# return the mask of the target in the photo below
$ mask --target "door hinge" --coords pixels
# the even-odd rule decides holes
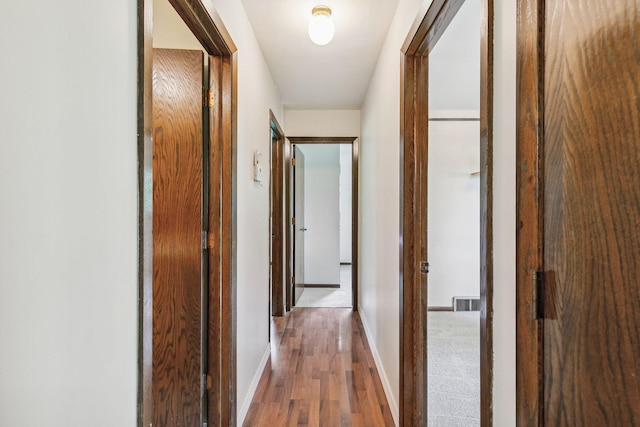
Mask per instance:
[[[420,272],[424,274],[430,273],[429,272],[429,262],[423,261],[420,264]]]
[[[201,377],[201,395],[204,396],[207,392],[213,388],[213,380],[210,374],[203,373]]]
[[[215,94],[214,90],[210,89],[204,91],[203,103],[205,107],[210,108],[214,106],[215,100]]]
[[[291,283],[295,285],[295,276],[292,276],[291,279]]]
[[[296,220],[295,217],[292,217],[291,220],[291,224],[294,225],[296,224]]]
[[[206,390],[211,390],[213,387],[213,379],[211,375],[209,374],[205,374],[205,384]]]
[[[544,318],[544,271],[533,270],[531,273],[532,277],[533,303],[534,319],[538,320]]]
[[[292,160],[292,166],[296,166],[296,160],[294,157]]]
[[[215,238],[214,234],[207,232],[209,231],[203,230],[202,233],[202,250],[211,249],[215,247]]]

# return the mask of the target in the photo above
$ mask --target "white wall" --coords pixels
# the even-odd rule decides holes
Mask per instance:
[[[308,137],[324,136],[328,137],[333,136],[359,136],[360,132],[360,110],[285,110],[285,133],[287,136]]]
[[[361,205],[360,256],[360,300],[359,311],[372,347],[393,414],[397,417],[399,390],[399,213],[400,201],[399,187],[400,81],[400,49],[422,2],[418,0],[400,0],[398,7],[371,81],[361,112],[361,182],[360,201]]]
[[[352,165],[353,161],[352,146],[347,144],[341,144],[340,147],[340,241],[340,263],[351,264],[352,260],[352,174]]]
[[[494,404],[494,427],[509,427],[515,425],[515,406],[516,400],[515,377],[515,283],[516,199],[515,180],[516,170],[515,166],[516,156],[515,144],[516,120],[516,6],[515,2],[495,2],[494,70],[494,275],[494,379],[493,402],[500,402],[499,408]]]
[[[479,296],[480,284],[480,176],[472,173],[480,171],[480,136],[479,121],[429,121],[428,172],[428,258],[430,265],[428,284],[428,303],[430,307],[451,307],[453,296]],[[455,118],[466,117],[479,117],[477,112],[448,112],[447,116]],[[431,110],[430,117],[444,117]]]
[[[307,230],[304,234],[304,284],[340,284],[339,270],[340,266],[340,259],[339,255],[340,241],[339,227],[340,223],[340,205],[339,182],[340,166],[339,159],[339,146],[335,144],[307,145],[297,145],[304,155],[305,162],[304,177],[304,226]]]
[[[54,7],[30,2],[11,2],[0,15],[0,52],[3,58],[0,88],[0,190],[0,295],[0,426],[134,426],[136,422],[137,267],[136,5],[128,1],[58,0]],[[401,0],[362,108],[362,147],[361,315],[367,326],[393,408],[397,408],[398,384],[398,164],[400,46],[417,12],[421,0]],[[272,108],[289,136],[302,131],[283,122],[278,94],[240,4],[237,0],[214,0],[214,4],[239,48],[238,173],[238,401],[241,410],[267,345],[268,235],[268,189],[251,182],[251,154],[256,148],[268,152],[268,107]],[[495,427],[515,426],[515,2],[495,2],[494,237],[494,401],[501,404],[493,411]],[[351,127],[342,136],[353,134]]]
[[[428,303],[430,307],[451,307],[453,296],[480,296],[480,225],[479,210],[480,204],[479,175],[469,175],[480,170],[479,149],[479,122],[457,121],[429,121],[428,218],[428,258],[430,265],[428,284]],[[479,118],[480,98],[480,0],[466,0],[449,25],[429,56],[429,118]]]
[[[2,57],[0,88],[0,242],[0,426],[136,426],[137,353],[137,208],[136,54],[136,3],[128,0],[101,1],[83,0],[60,0],[53,3],[15,2],[4,4],[0,19],[0,53]]]
[[[481,15],[480,0],[465,0],[450,24],[429,55],[429,110],[480,110],[480,19]]]
[[[281,126],[285,124],[279,94],[255,37],[241,2],[236,0],[211,0],[238,49],[237,58],[238,69],[237,198],[237,396],[239,424],[243,420],[261,372],[265,354],[268,349],[269,319],[269,184],[265,179],[262,185],[252,180],[253,152],[258,149],[263,153],[270,153],[269,109],[272,109]]]
[[[285,110],[285,132],[287,136],[310,137],[325,136],[330,137],[335,136],[360,137],[360,110]],[[351,189],[347,190],[345,185],[345,191],[341,190],[340,251],[340,262],[351,262]],[[351,145],[342,148],[342,156],[349,159],[348,165],[344,165],[344,172],[341,173],[341,180],[346,178],[342,173],[348,173],[350,183],[351,179]],[[346,202],[348,197],[348,206]]]
[[[0,352],[0,425],[74,425],[136,425],[137,317],[137,254],[136,19],[136,4],[122,0],[106,4],[93,1],[60,0],[53,9],[29,3],[14,3],[0,15],[0,51],[4,57],[0,107],[4,123],[0,130],[0,193],[3,199],[0,235],[5,243],[0,250],[0,336],[3,342]],[[280,98],[239,1],[221,0],[213,2],[239,49],[238,60],[238,394],[239,410],[250,397],[250,388],[268,346],[268,186],[261,187],[251,180],[251,156],[255,148],[267,153],[269,107],[283,124]],[[49,106],[38,115],[34,105]],[[33,45],[39,46],[38,54],[33,56]]]
[[[153,25],[152,29],[153,47],[158,48],[188,49],[197,50],[204,50],[199,42],[190,30],[182,20],[168,0],[153,0]]]

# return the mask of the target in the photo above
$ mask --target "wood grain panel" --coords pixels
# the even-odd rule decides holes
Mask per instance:
[[[222,364],[222,331],[221,324],[222,312],[221,291],[222,283],[221,276],[222,232],[221,221],[222,201],[221,197],[222,185],[222,142],[221,133],[222,111],[219,95],[222,89],[222,59],[218,57],[209,57],[209,88],[214,91],[216,95],[214,104],[209,108],[209,139],[210,143],[209,156],[209,206],[208,215],[210,243],[208,250],[209,277],[208,326],[208,350],[207,371],[211,378],[211,385],[207,390],[207,419],[210,425],[219,425],[221,414],[222,385],[220,375]]]
[[[221,421],[219,425],[230,426],[236,426],[236,352],[235,337],[237,333],[237,315],[236,311],[237,297],[237,248],[236,244],[237,216],[237,145],[236,137],[237,121],[237,54],[222,57],[221,72],[221,91],[220,96],[221,120],[220,124],[222,148],[221,163],[221,300],[222,307],[221,314],[221,367],[220,371],[221,391]]]
[[[546,2],[545,12],[544,117],[544,188],[544,261],[545,281],[544,382],[545,386],[544,425],[640,426],[640,376],[638,358],[640,346],[640,288],[637,281],[640,276],[640,108],[640,5],[637,0],[617,0],[611,3],[592,0],[556,0]]]
[[[208,389],[208,399],[207,418],[209,425],[235,425],[236,420],[235,363],[236,353],[235,340],[236,328],[235,245],[236,197],[235,193],[236,183],[233,173],[235,169],[235,128],[236,78],[235,57],[210,57],[210,68],[209,87],[215,91],[214,105],[210,109],[210,145],[209,160],[210,164],[209,191],[210,208],[208,213],[210,228],[209,269],[208,356],[207,371],[211,379]]]
[[[272,353],[259,383],[244,424],[248,427],[259,426],[394,426],[393,421],[377,370],[358,313],[348,309],[308,308],[297,308],[283,317],[272,318]]]
[[[427,193],[427,173],[428,157],[427,152],[428,122],[428,56],[406,56],[403,65],[403,98],[401,104],[401,181],[401,193],[403,197],[401,208],[401,241],[400,304],[401,315],[400,322],[400,426],[420,426],[427,424],[427,281],[426,274],[420,273],[420,263],[427,260],[427,217],[426,213]]]
[[[293,227],[290,220],[292,216],[292,197],[291,193],[292,181],[291,177],[292,173],[291,169],[292,151],[292,146],[288,138],[284,137],[283,157],[284,179],[284,199],[285,207],[284,211],[285,219],[285,232],[284,230],[285,247],[285,311],[290,311],[292,306],[292,298],[293,296],[291,280],[292,272],[292,265]]]
[[[352,144],[358,137],[325,137],[327,136],[320,137],[312,137],[290,136],[286,136],[292,144]]]
[[[434,47],[463,4],[465,0],[434,0],[429,6],[428,10],[424,13],[419,14],[401,50],[408,56],[424,55],[429,53]]]
[[[234,53],[237,49],[230,36],[219,15],[211,2],[199,0],[169,0],[169,2],[174,8],[201,44],[209,54],[221,57],[228,57]]]
[[[480,394],[481,426],[493,426],[492,400],[493,378],[493,223],[493,163],[492,159],[493,147],[493,65],[494,61],[493,46],[493,0],[481,0],[481,16],[480,87],[480,195],[480,228],[482,237],[480,241],[480,336],[480,378],[481,390]]]
[[[541,222],[539,216],[541,205],[538,192],[538,182],[541,154],[538,150],[538,143],[542,126],[542,91],[540,87],[543,80],[541,73],[543,61],[542,53],[538,45],[539,31],[544,16],[542,3],[537,0],[520,0],[518,5],[517,108],[517,207],[516,294],[517,307],[516,314],[516,416],[517,424],[523,426],[540,426],[541,394],[543,390],[539,363],[542,349],[541,335],[542,323],[536,320],[535,313],[534,285],[532,281],[532,272],[542,270],[542,243],[540,239]]]
[[[154,272],[153,291],[153,416],[155,425],[196,425],[200,423],[201,332],[201,279],[202,179],[203,142],[202,129],[202,90],[203,56],[200,51],[168,50],[154,50],[153,59],[153,265]]]

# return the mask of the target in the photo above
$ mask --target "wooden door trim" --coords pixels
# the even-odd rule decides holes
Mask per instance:
[[[220,58],[221,74],[219,92],[212,112],[218,120],[212,122],[211,133],[218,136],[220,151],[216,158],[210,157],[212,168],[217,167],[219,172],[221,210],[218,230],[209,230],[215,233],[219,248],[219,257],[209,259],[210,273],[219,279],[219,305],[210,303],[209,324],[209,348],[215,347],[221,354],[216,366],[208,366],[209,372],[219,379],[208,392],[215,397],[217,404],[210,406],[209,425],[224,425],[235,426],[236,422],[236,286],[236,244],[237,180],[235,172],[237,168],[237,53],[237,49],[217,12],[210,2],[205,0],[169,0],[173,6],[209,54]],[[153,294],[152,195],[152,42],[153,0],[137,0],[138,10],[138,89],[137,93],[138,113],[138,181],[139,191],[138,230],[139,244],[138,287],[139,291],[138,324],[138,427],[147,426],[152,422],[152,301]]]
[[[421,9],[402,47],[403,59],[401,66],[400,178],[401,193],[400,216],[400,399],[400,425],[407,426],[426,425],[427,395],[427,297],[426,278],[420,272],[420,261],[427,261],[426,216],[427,190],[426,186],[428,129],[428,55],[465,0],[434,0],[427,9]],[[493,0],[481,0],[481,65],[480,145],[481,159],[480,183],[481,241],[480,301],[481,307],[480,335],[481,391],[481,426],[492,425],[493,325],[493,129]]]
[[[291,224],[288,222],[291,217],[291,198],[290,191],[292,183],[291,180],[291,172],[292,153],[291,144],[288,138],[284,136],[283,152],[284,186],[282,193],[285,206],[284,209],[284,216],[282,219],[286,225],[284,229],[284,248],[285,252],[284,257],[284,269],[285,279],[284,283],[285,293],[285,311],[288,312],[291,310],[293,296],[291,286],[292,288],[291,275],[293,266],[292,258],[293,254],[291,248],[291,240],[292,236],[291,229]]]
[[[271,316],[283,316],[285,312],[285,293],[285,286],[289,291],[289,287],[285,285],[284,272],[288,271],[289,265],[284,255],[284,223],[285,213],[283,207],[284,199],[283,195],[284,187],[283,177],[284,171],[284,133],[273,112],[269,109],[269,129],[273,131],[277,138],[276,147],[274,153],[273,141],[270,134],[270,145],[272,178],[270,199],[271,211],[271,217],[269,235],[271,250]]]
[[[359,220],[360,216],[359,207],[359,166],[360,162],[359,137],[311,137],[287,136],[286,139],[289,146],[285,151],[290,154],[290,144],[351,144],[352,148],[352,303],[353,311],[358,311],[359,246],[358,242],[359,230]],[[289,207],[291,202],[289,173],[287,173],[286,186],[286,220],[289,221],[290,216]],[[288,225],[286,236],[286,255],[287,261],[290,261],[292,256],[291,239],[292,234]],[[285,159],[287,171],[291,169],[291,155],[287,154]],[[288,278],[293,275],[290,264],[287,268]],[[291,287],[287,285],[288,290]]]
[[[516,251],[516,421],[518,425],[538,425],[541,420],[542,401],[540,397],[543,391],[542,372],[539,363],[543,349],[542,334],[543,322],[535,321],[535,304],[532,272],[542,269],[541,213],[542,204],[539,192],[541,183],[542,151],[539,145],[543,135],[543,94],[544,48],[541,44],[544,39],[544,2],[537,0],[519,0],[517,16],[517,45],[516,156],[517,220]]]
[[[487,427],[493,425],[493,402],[492,398],[493,382],[493,313],[494,309],[493,276],[493,175],[493,102],[494,76],[493,72],[494,56],[493,46],[494,32],[493,20],[494,12],[494,0],[482,0],[481,5],[481,44],[480,57],[481,63],[480,96],[480,151],[481,172],[480,183],[480,225],[481,229],[480,248],[480,292],[481,298],[480,339],[481,425]]]

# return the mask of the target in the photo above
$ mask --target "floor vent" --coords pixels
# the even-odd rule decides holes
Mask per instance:
[[[453,300],[454,311],[480,311],[480,301],[479,297],[454,297]]]

